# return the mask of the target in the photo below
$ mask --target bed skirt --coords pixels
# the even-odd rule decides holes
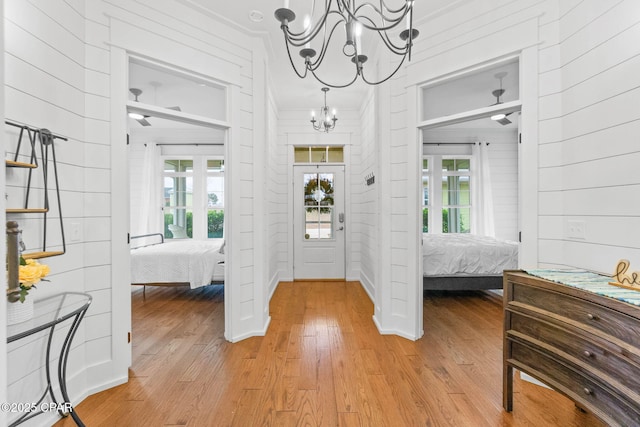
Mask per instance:
[[[423,290],[478,290],[503,289],[503,275],[495,276],[485,275],[487,276],[427,276],[423,277]]]

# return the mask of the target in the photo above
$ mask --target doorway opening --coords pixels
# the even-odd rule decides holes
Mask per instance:
[[[219,286],[227,282],[225,239],[228,219],[225,215],[225,196],[230,195],[230,183],[224,179],[229,125],[226,121],[227,110],[227,88],[205,78],[132,57],[129,60],[129,71],[127,113],[128,140],[127,153],[129,178],[130,246],[131,284],[142,285],[143,295],[150,284],[164,289],[156,293],[169,293],[168,287],[182,286],[179,292],[193,296],[214,295],[218,304],[224,294],[224,288]],[[210,285],[216,285],[220,289],[211,295]],[[224,314],[227,303],[224,299],[221,305]],[[141,288],[132,286],[132,293]]]

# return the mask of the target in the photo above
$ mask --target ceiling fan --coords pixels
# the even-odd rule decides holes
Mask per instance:
[[[151,126],[150,122],[146,120],[150,115],[144,115],[140,113],[133,112],[129,112],[128,114],[130,118],[134,119],[143,126]],[[142,90],[138,88],[130,88],[129,90],[135,96],[134,102],[138,102],[138,96],[142,95]],[[165,108],[177,111],[181,111],[181,108],[178,106],[174,106]]]
[[[501,96],[505,93],[505,89],[502,88],[502,80],[507,74],[507,72],[499,72],[494,75],[500,82],[500,88],[492,91],[492,95],[496,97],[496,101],[493,105],[497,105],[502,104]],[[507,117],[513,113],[499,113],[491,116],[491,120],[495,121],[499,123],[504,126],[512,123]]]

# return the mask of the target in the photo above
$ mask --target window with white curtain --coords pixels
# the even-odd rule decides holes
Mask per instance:
[[[220,159],[207,159],[206,181],[207,197],[206,211],[207,219],[207,238],[223,238],[224,214],[224,160]]]
[[[188,238],[202,239],[213,238],[222,238],[224,234],[224,160],[220,158],[214,158],[210,156],[194,155],[192,156],[163,156],[163,174],[162,178],[164,233],[165,239]]]
[[[423,184],[422,198],[423,212],[423,233],[472,233],[471,220],[472,210],[471,189],[472,181],[471,156],[454,155],[456,156],[434,155],[423,158],[422,180]],[[441,215],[432,215],[436,212],[441,212]]]

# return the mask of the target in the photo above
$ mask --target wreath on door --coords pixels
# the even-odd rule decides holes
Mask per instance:
[[[334,202],[332,182],[327,179],[320,179],[316,178],[310,180],[305,186],[305,206],[314,205],[333,206]]]

